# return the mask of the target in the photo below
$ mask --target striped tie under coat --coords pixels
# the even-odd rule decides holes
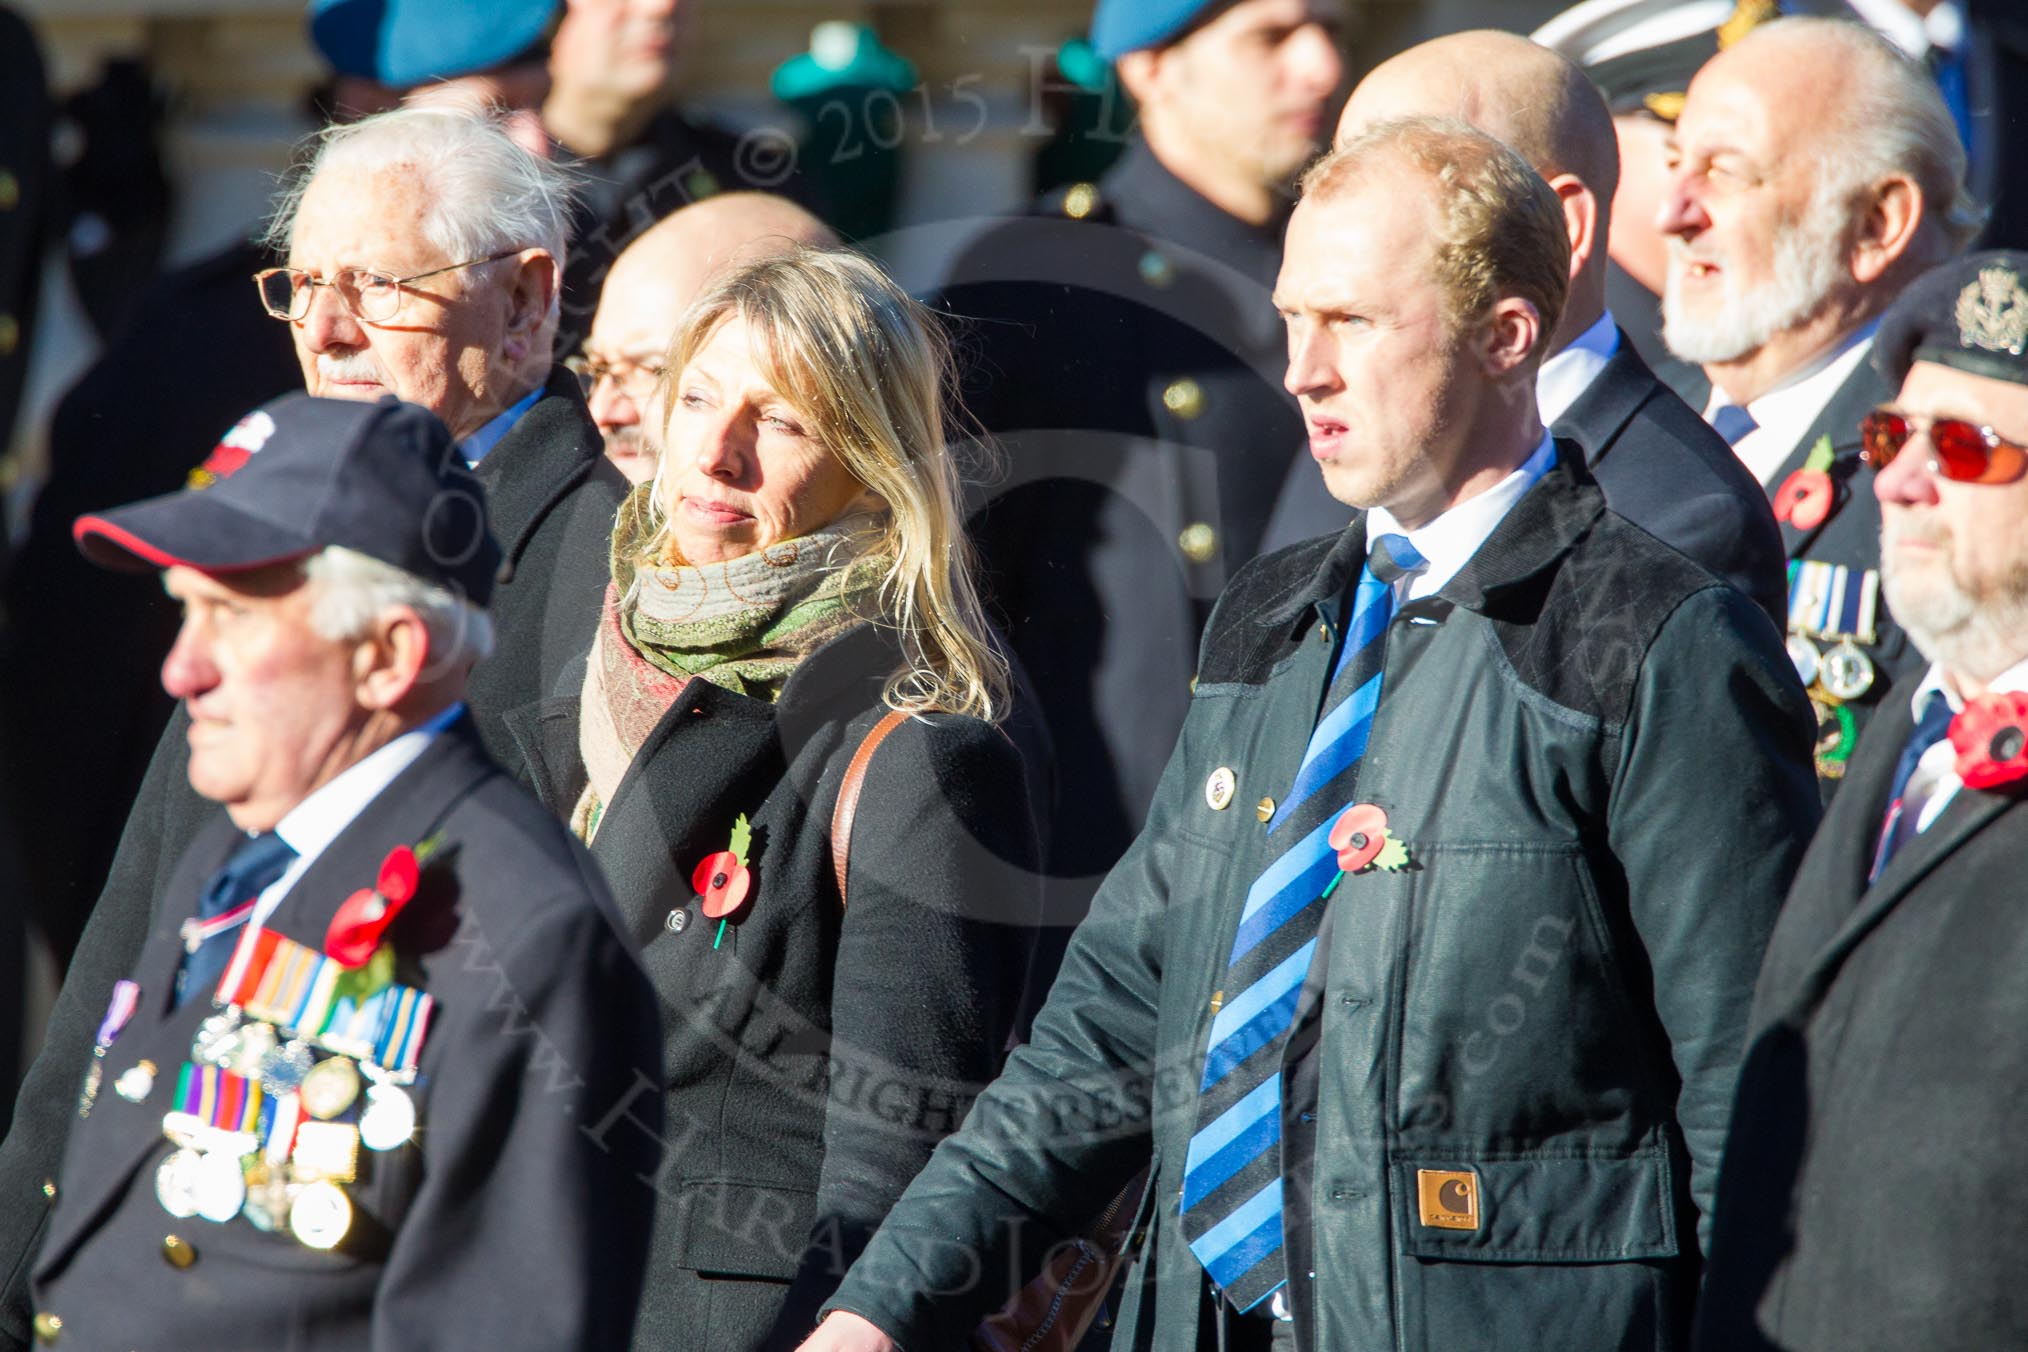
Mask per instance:
[[[1340,870],[1327,837],[1334,819],[1352,803],[1357,771],[1377,712],[1386,631],[1393,614],[1393,581],[1425,562],[1405,537],[1378,536],[1357,585],[1330,689],[1291,789],[1268,822],[1267,843],[1274,856],[1249,889],[1222,981],[1223,1002],[1213,1019],[1199,1093],[1197,1125],[1186,1156],[1181,1219],[1193,1253],[1226,1297],[1244,1312],[1284,1284],[1280,1150],[1281,1054],[1315,951],[1326,891]]]

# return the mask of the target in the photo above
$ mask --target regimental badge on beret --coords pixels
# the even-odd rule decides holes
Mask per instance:
[[[2028,345],[2028,295],[2013,269],[2001,261],[1982,268],[1976,279],[1961,290],[1954,310],[1960,345],[2020,356]]]

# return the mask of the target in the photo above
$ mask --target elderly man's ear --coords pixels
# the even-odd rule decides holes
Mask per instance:
[[[361,708],[374,711],[396,710],[438,674],[431,670],[432,651],[428,629],[417,612],[406,606],[390,606],[377,617],[366,634],[356,641],[353,656],[354,696]]]
[[[521,251],[515,261],[516,272],[509,290],[509,316],[503,343],[503,355],[511,361],[522,361],[536,345],[538,337],[554,313],[560,284],[560,269],[555,258],[545,249],[532,248]]]

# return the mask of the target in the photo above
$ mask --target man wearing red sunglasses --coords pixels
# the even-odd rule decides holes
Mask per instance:
[[[1866,419],[1866,459],[1882,517],[1881,564],[1888,604],[1930,665],[1882,704],[1803,863],[1769,945],[1750,1018],[1749,1049],[1724,1160],[1699,1339],[1703,1348],[1988,1348],[2028,1346],[2027,1174],[2020,1169],[2019,1108],[2028,1098],[2028,919],[2020,884],[2028,869],[2028,448],[2028,252],[1975,254],[1915,282],[1883,319],[1873,359],[1896,395]]]

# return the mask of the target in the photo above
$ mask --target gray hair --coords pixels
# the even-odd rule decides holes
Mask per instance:
[[[1851,20],[1809,16],[1784,18],[1756,29],[1738,45],[1788,42],[1829,46],[1842,55],[1847,78],[1842,81],[1835,104],[1843,120],[1836,134],[1824,138],[1818,192],[1850,199],[1888,175],[1907,175],[1921,190],[1925,212],[1936,225],[1946,256],[1960,251],[1982,227],[1987,213],[1967,186],[1967,157],[1954,119],[1929,72],[1867,26]],[[1922,268],[1943,260],[1942,256],[1922,260]]]
[[[429,670],[439,675],[461,661],[472,664],[488,656],[494,647],[494,631],[487,611],[447,589],[366,554],[338,546],[328,546],[304,561],[304,577],[317,589],[310,610],[310,625],[322,638],[343,642],[363,638],[378,618],[390,607],[405,606],[417,612],[430,639]]]
[[[263,241],[285,253],[292,237],[302,200],[311,180],[326,170],[339,169],[370,174],[405,166],[421,176],[430,209],[422,228],[427,239],[452,260],[476,259],[507,250],[537,247],[547,250],[562,267],[569,232],[574,185],[569,171],[527,152],[506,130],[504,117],[496,111],[440,106],[413,106],[326,128],[307,143],[314,151],[302,156],[285,181]]]

